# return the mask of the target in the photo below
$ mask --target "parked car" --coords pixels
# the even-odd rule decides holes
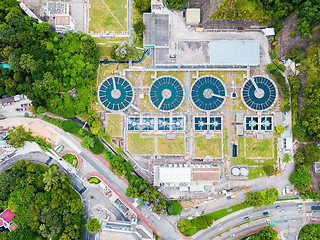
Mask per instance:
[[[285,215],[281,216],[281,218],[288,218],[286,217],[288,216]]]
[[[263,212],[264,217],[265,216],[268,216],[269,214],[268,210],[267,212]]]
[[[276,209],[281,209],[281,206],[276,206]]]
[[[245,221],[249,221],[249,217],[245,217],[244,219]]]

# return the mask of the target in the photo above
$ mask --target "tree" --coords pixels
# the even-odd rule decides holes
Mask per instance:
[[[87,229],[89,232],[90,233],[95,233],[99,231],[101,227],[101,225],[98,220],[99,219],[93,218],[92,219],[88,219],[87,222],[89,222],[85,225]]]
[[[250,236],[250,239],[257,240],[276,240],[279,233],[270,226],[265,226],[267,227],[263,227],[261,231],[254,234]]]
[[[13,130],[9,130],[8,133],[9,143],[10,145],[14,145],[15,147],[19,148],[24,146],[25,141],[32,141],[33,139],[32,134],[30,131],[26,131],[22,125],[20,125]]]
[[[284,154],[283,158],[283,162],[287,163],[288,162],[292,160],[292,156],[288,154]]]
[[[95,139],[89,136],[85,136],[83,139],[82,143],[81,141],[81,145],[84,149],[88,149],[90,147],[94,147],[95,141]]]
[[[149,11],[149,10],[151,7],[151,1],[149,0],[134,0],[135,7],[141,12],[145,12]]]
[[[129,59],[131,55],[131,51],[127,43],[125,42],[123,42],[119,45],[113,45],[112,47],[111,56],[114,60],[119,61],[119,62],[124,61]]]
[[[134,30],[138,37],[138,39],[141,43],[143,40],[143,35],[145,31],[145,24],[144,24],[142,19],[140,18],[139,18],[136,23],[133,24],[133,26]]]
[[[276,131],[278,134],[282,134],[284,132],[285,128],[285,127],[281,125],[277,125],[276,127]]]
[[[274,167],[272,165],[268,164],[269,165],[265,165],[264,164],[263,169],[266,173],[268,175],[273,174],[275,171]]]
[[[96,121],[93,121],[91,129],[92,134],[97,135],[100,133],[98,132],[103,132],[103,128],[101,126],[101,122],[98,120],[94,120]]]
[[[320,225],[318,224],[307,224],[300,230],[299,235],[299,239],[304,240],[316,240],[320,239]]]
[[[165,0],[165,2],[167,6],[167,7],[175,9],[182,9],[184,5],[186,5],[188,2],[188,0]]]

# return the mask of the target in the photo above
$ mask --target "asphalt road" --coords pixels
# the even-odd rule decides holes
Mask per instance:
[[[235,240],[242,236],[244,236],[267,225],[271,222],[277,222],[275,226],[276,228],[281,230],[281,234],[282,239],[295,239],[298,235],[300,228],[304,225],[308,223],[310,216],[307,216],[307,211],[311,211],[311,206],[317,205],[316,203],[310,202],[303,203],[303,206],[300,211],[297,205],[303,202],[296,201],[290,201],[284,202],[280,201],[269,207],[264,207],[257,209],[250,208],[239,211],[215,222],[213,224],[210,228],[202,231],[195,235],[193,239],[200,240],[206,240],[218,235],[221,234],[217,239],[231,239],[230,235],[236,234]],[[320,217],[320,213],[312,213],[312,217]],[[266,217],[262,213],[268,211],[270,215]],[[249,221],[245,221],[245,217],[249,217]],[[281,209],[276,209],[276,206],[281,206]],[[222,233],[230,228],[230,231]]]

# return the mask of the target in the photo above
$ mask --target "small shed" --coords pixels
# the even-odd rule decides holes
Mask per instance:
[[[265,35],[265,36],[269,37],[270,35],[271,37],[276,35],[275,34],[274,28],[264,28],[266,29],[262,29],[262,31]]]
[[[200,8],[188,8],[186,11],[186,24],[189,25],[198,25],[200,22]]]

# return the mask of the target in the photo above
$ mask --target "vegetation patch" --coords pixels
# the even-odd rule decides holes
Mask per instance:
[[[317,145],[310,144],[303,147],[298,148],[295,157],[295,170],[289,177],[290,181],[295,187],[299,191],[300,195],[303,199],[314,199],[315,201],[320,200],[320,191],[314,191],[311,186],[311,182],[312,176],[308,171],[308,169],[313,166],[311,165],[315,162],[319,160],[320,151]]]
[[[83,225],[84,218],[83,205],[79,196],[72,187],[70,178],[66,174],[59,170],[58,166],[54,164],[49,167],[27,161],[18,161],[13,167],[0,174],[0,189],[1,211],[8,208],[15,213],[14,220],[16,228],[14,231],[3,231],[0,235],[0,239],[82,239]]]
[[[106,131],[108,136],[115,137],[121,137],[122,135],[122,115],[120,114],[107,114],[107,126]]]
[[[173,140],[168,140],[165,138],[158,138],[157,141],[158,147],[157,145],[157,150],[158,154],[171,154],[184,155],[185,153],[185,143],[184,138],[177,138]]]
[[[219,158],[222,158],[222,139],[220,138],[213,138],[210,140],[206,140],[205,136],[204,135],[198,136],[195,136],[194,140],[195,144],[195,157],[198,158],[202,158],[207,156]]]
[[[76,168],[78,167],[78,158],[73,154],[66,154],[62,156],[63,159],[72,165]]]
[[[90,177],[88,180],[89,183],[94,184],[98,184],[102,181],[96,177]]]
[[[260,140],[255,139],[257,138],[247,138],[245,139],[246,145],[246,157],[249,158],[255,158],[259,157],[268,158],[273,158],[273,146],[274,148],[273,139],[271,138],[267,138]]]
[[[271,20],[269,15],[265,13],[263,8],[259,3],[258,1],[254,0],[235,0],[231,1],[227,0],[224,0],[222,4],[218,7],[218,9],[211,17],[211,19],[221,19],[242,20],[252,20],[263,21],[267,21]]]
[[[141,133],[127,133],[127,138],[128,150],[133,154],[154,154],[155,152],[155,142],[154,138],[151,137],[147,138],[149,137],[142,138],[140,134]]]
[[[307,224],[300,230],[299,235],[299,239],[304,240],[316,239],[320,239],[320,224]]]
[[[118,33],[127,32],[127,24],[126,20],[127,16],[127,8],[124,6],[127,6],[127,0],[111,1],[113,0],[90,0],[89,16],[91,20],[90,19],[89,26],[89,32],[101,33],[101,31],[108,32],[113,32]]]
[[[167,202],[167,213],[170,215],[176,215],[180,214],[181,210],[182,212],[182,207],[180,203],[177,201],[169,201],[171,202]]]

